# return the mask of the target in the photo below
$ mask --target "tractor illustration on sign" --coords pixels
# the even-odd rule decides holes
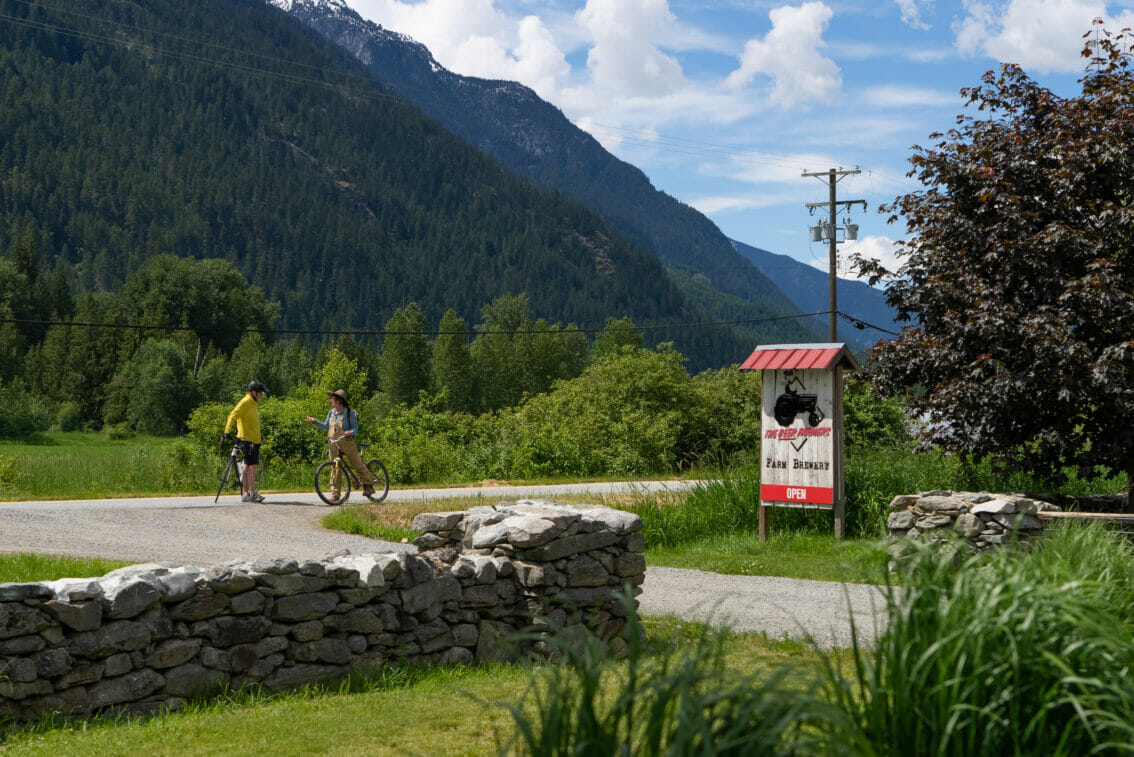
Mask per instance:
[[[776,400],[773,412],[776,421],[782,426],[786,427],[791,425],[799,413],[807,413],[807,422],[810,427],[818,426],[825,416],[818,406],[818,396],[814,394],[800,394],[793,388],[793,384],[798,384],[801,389],[806,389],[797,377],[792,376],[785,383],[785,391]]]

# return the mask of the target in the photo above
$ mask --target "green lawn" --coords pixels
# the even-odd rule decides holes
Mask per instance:
[[[701,570],[724,574],[773,576],[847,583],[877,583],[884,569],[885,549],[879,542],[860,539],[836,540],[833,535],[789,533],[770,534],[767,542],[761,542],[756,534],[733,534],[668,548],[646,549],[647,565]]]

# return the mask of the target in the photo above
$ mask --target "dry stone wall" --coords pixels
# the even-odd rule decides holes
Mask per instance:
[[[891,537],[919,538],[944,541],[947,535],[954,544],[958,540],[966,543],[975,551],[982,551],[997,546],[1015,542],[1025,545],[1043,533],[1044,526],[1036,513],[1060,509],[1056,505],[1041,500],[1021,495],[944,491],[932,491],[913,495],[899,495],[892,500],[887,525]]]
[[[615,639],[634,610],[622,601],[624,586],[636,597],[645,574],[640,518],[604,507],[571,507],[547,501],[524,501],[460,512],[419,515],[414,522],[419,553],[352,555],[346,552],[315,561],[273,558],[202,568],[169,564],[136,565],[100,577],[25,584],[0,584],[0,717],[33,718],[45,712],[141,711],[177,707],[188,698],[251,684],[277,691],[331,679],[387,663],[433,664],[512,659],[527,652],[513,638],[520,631],[537,636],[549,630],[548,621],[570,633],[584,626]]]

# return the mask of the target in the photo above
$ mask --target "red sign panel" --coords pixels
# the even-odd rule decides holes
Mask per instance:
[[[829,487],[762,484],[760,491],[760,500],[767,502],[793,502],[831,505],[834,501],[834,489]]]

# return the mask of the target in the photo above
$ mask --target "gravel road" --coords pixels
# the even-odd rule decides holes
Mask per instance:
[[[329,511],[311,494],[270,495],[263,505],[243,504],[230,495],[214,505],[211,497],[179,497],[146,499],[0,503],[0,553],[30,552],[142,562],[167,561],[204,565],[276,555],[314,560],[344,547],[354,553],[414,550],[412,546],[324,530],[318,522]],[[884,605],[881,593],[874,587],[759,576],[730,576],[691,570],[650,567],[639,601],[644,615],[672,614],[687,619],[698,619],[744,631],[765,632],[770,638],[800,638],[811,635],[823,646],[849,646],[852,615],[861,641],[874,638]],[[632,488],[676,488],[691,485],[681,482],[649,482],[645,483],[391,491],[391,501],[481,494],[491,501],[500,498],[551,497],[569,491],[611,492]]]

